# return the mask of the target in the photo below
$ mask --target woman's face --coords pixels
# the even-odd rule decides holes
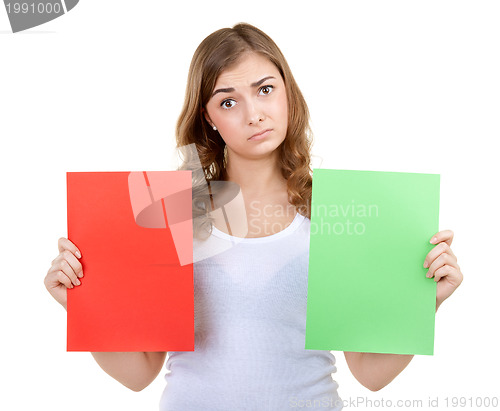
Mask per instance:
[[[232,67],[222,72],[216,82],[212,96],[205,108],[205,117],[211,126],[216,126],[227,147],[229,158],[241,157],[249,159],[257,159],[271,155],[278,146],[282,143],[286,136],[288,121],[288,109],[286,92],[284,82],[276,66],[266,58],[256,53],[247,53]]]

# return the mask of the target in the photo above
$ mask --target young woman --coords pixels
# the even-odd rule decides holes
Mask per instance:
[[[234,237],[223,219],[215,217],[210,223],[209,237],[202,241],[237,242],[232,248],[194,263],[195,289],[195,350],[191,352],[169,352],[166,377],[167,385],[160,402],[160,410],[281,410],[312,406],[340,410],[342,405],[332,373],[336,371],[335,358],[330,351],[305,350],[305,330],[310,222],[311,178],[310,155],[311,138],[307,105],[279,48],[266,34],[249,24],[239,24],[231,28],[218,30],[206,38],[195,52],[189,72],[185,103],[177,125],[177,147],[195,144],[206,181],[224,181],[239,184],[249,231],[243,238]],[[162,369],[167,352],[142,352],[110,353],[91,353],[101,367],[110,375],[132,390],[139,391],[149,385]],[[345,358],[352,373],[361,384],[375,392],[391,382],[407,365],[414,356],[386,354],[345,352]],[[450,247],[454,234],[446,229],[435,234],[435,246],[423,262],[438,282],[436,308],[460,285],[463,276]],[[45,286],[58,302],[66,307],[66,289],[78,286],[83,275],[78,247],[66,238],[60,238],[59,253],[45,277]]]

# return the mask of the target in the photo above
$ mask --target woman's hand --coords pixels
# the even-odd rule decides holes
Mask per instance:
[[[67,305],[67,288],[72,288],[81,284],[79,278],[83,277],[82,265],[78,259],[81,258],[81,254],[77,247],[72,242],[66,238],[60,238],[58,241],[59,255],[53,260],[44,280],[44,284],[51,295],[66,309]]]
[[[433,278],[437,282],[436,301],[436,310],[446,298],[450,296],[463,281],[463,275],[457,262],[457,258],[452,251],[450,247],[453,240],[454,234],[452,230],[444,230],[435,234],[432,238],[430,242],[437,245],[428,253],[424,261],[424,268],[430,267],[426,277]]]

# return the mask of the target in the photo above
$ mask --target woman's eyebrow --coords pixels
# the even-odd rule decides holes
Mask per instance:
[[[236,90],[233,88],[220,88],[222,89],[218,89],[213,92],[212,97],[213,97],[218,93],[228,93],[233,92]]]
[[[271,76],[267,76],[256,82],[251,84],[251,87],[256,87],[260,86],[263,82],[269,79],[275,79],[275,77]]]
[[[224,88],[218,89],[213,92],[212,97],[216,95],[218,93],[228,93],[233,92],[236,90],[235,89],[231,87],[232,88]],[[267,76],[258,81],[251,84],[251,87],[256,87],[260,86],[263,82],[269,79],[275,79],[275,77],[271,76]]]

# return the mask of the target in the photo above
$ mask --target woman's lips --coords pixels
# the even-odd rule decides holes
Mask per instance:
[[[248,139],[249,141],[254,140],[260,140],[264,138],[269,135],[269,133],[273,130],[271,129],[266,129],[259,133],[254,134],[253,136]]]

